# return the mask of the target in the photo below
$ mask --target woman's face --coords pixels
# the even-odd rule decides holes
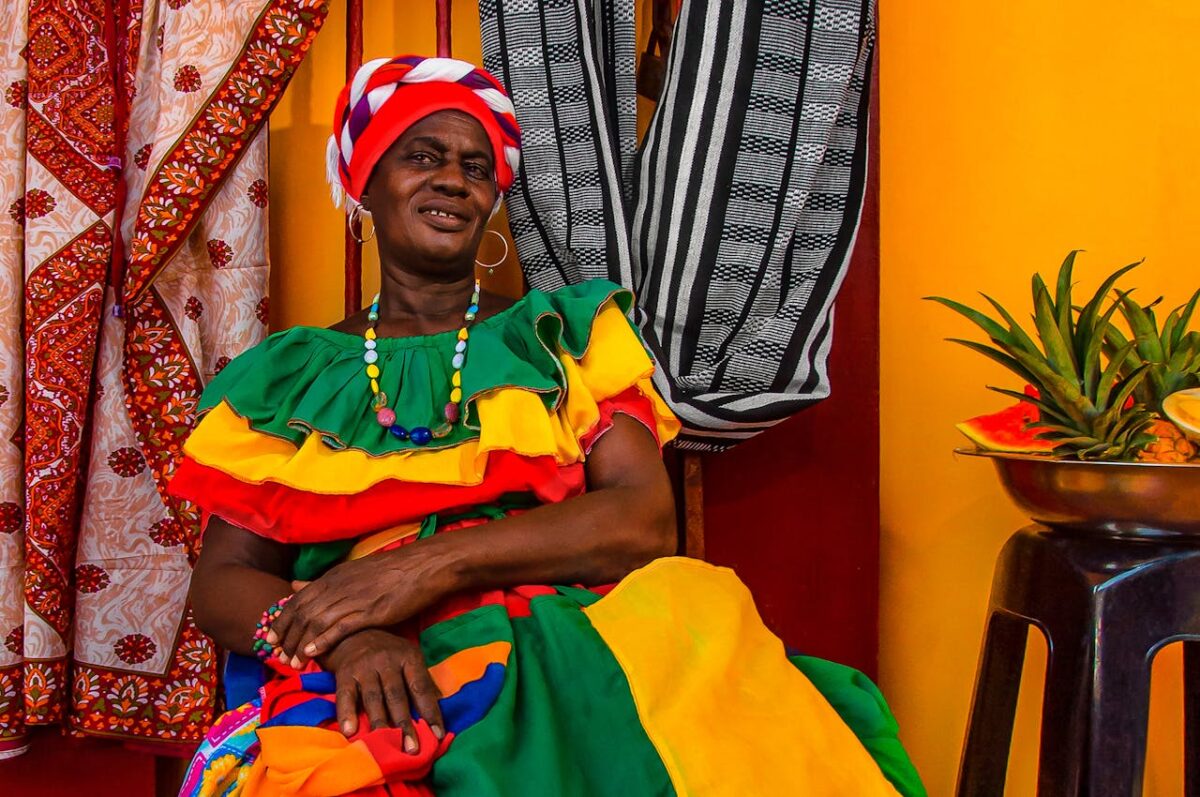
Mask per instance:
[[[367,184],[362,202],[371,213],[381,254],[386,261],[390,256],[407,269],[444,271],[446,266],[472,264],[497,196],[492,148],[484,129],[473,117],[458,111],[440,111],[421,120],[408,129],[381,157]]]

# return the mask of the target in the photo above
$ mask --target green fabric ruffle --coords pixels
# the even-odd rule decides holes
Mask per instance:
[[[588,350],[594,318],[611,300],[627,315],[634,299],[629,291],[605,280],[594,280],[549,292],[531,291],[506,310],[473,325],[461,381],[465,398],[463,418],[448,435],[422,447],[396,438],[376,422],[363,356],[362,336],[315,327],[300,326],[276,333],[229,363],[204,390],[198,411],[201,415],[224,401],[257,431],[285,439],[299,447],[314,432],[330,447],[359,449],[377,456],[419,448],[426,450],[451,447],[480,436],[474,403],[482,394],[506,387],[538,392],[548,410],[558,407],[567,387],[558,357],[562,351],[578,359]],[[439,426],[449,397],[456,330],[432,335],[378,339],[380,387],[397,413],[397,422],[407,428]]]

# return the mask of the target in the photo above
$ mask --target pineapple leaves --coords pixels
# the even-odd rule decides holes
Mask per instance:
[[[1140,265],[1143,261],[1139,261],[1129,264],[1118,270],[1104,280],[1091,299],[1080,311],[1077,329],[1089,335],[1094,334],[1097,327],[1097,318],[1100,313],[1100,308],[1105,298],[1113,288],[1120,277]],[[1086,345],[1080,346],[1080,336],[1076,338],[1077,355],[1083,356],[1081,348],[1086,349]]]
[[[1121,292],[1119,300],[1121,302],[1122,312],[1126,319],[1137,343],[1137,350],[1143,361],[1160,362],[1164,359],[1164,354],[1151,307],[1143,308],[1129,296],[1129,292]]]
[[[1057,280],[1054,306],[1057,326],[1063,339],[1069,343],[1072,339],[1072,316],[1073,308],[1071,298],[1072,284],[1071,280],[1076,256],[1080,250],[1073,250],[1066,256],[1060,268]]]
[[[1040,350],[1020,325],[1007,310],[989,295],[981,293],[984,299],[988,301],[1009,326],[1009,331],[1017,344],[1031,354],[1039,354]]]
[[[973,341],[955,338],[947,338],[946,340],[963,346],[984,356],[996,362],[1015,373],[1028,383],[1037,383],[1037,378],[1014,358],[995,348]]]
[[[1079,378],[1074,355],[1070,350],[1067,343],[1070,333],[1069,328],[1066,337],[1059,327],[1056,318],[1056,310],[1048,290],[1039,276],[1035,275],[1033,280],[1034,284],[1034,320],[1047,358],[1052,368],[1064,379],[1078,382]]]
[[[1063,414],[1053,406],[1042,400],[1020,392],[988,385],[988,389],[1003,395],[1025,402],[1032,404],[1038,408],[1043,417],[1051,418],[1065,424],[1072,423],[1071,419]]]
[[[1173,350],[1179,347],[1187,331],[1193,314],[1200,299],[1200,290],[1197,290],[1186,304],[1180,308],[1179,320],[1172,332],[1170,344]]]
[[[1108,404],[1109,395],[1119,376],[1129,352],[1133,350],[1135,344],[1127,341],[1122,347],[1114,352],[1110,357],[1110,362],[1101,375],[1095,395],[1094,402],[1098,410],[1102,411]],[[1133,370],[1144,369],[1146,365],[1142,364]]]
[[[1101,363],[1100,352],[1106,340],[1106,336],[1097,332],[1096,329],[1108,329],[1112,317],[1119,308],[1119,302],[1114,301],[1102,317],[1094,325],[1090,333],[1090,337],[1085,340],[1086,346],[1083,353],[1084,373],[1083,381],[1085,395],[1096,396],[1102,378],[1099,372]]]
[[[925,297],[926,300],[937,302],[959,313],[976,324],[996,343],[1007,347],[1012,345],[1013,341],[1012,336],[1002,326],[986,315],[968,306],[952,300],[941,297]]]
[[[1085,459],[1136,459],[1155,440],[1164,397],[1174,392],[1200,386],[1200,330],[1189,329],[1200,305],[1200,289],[1184,304],[1163,313],[1160,299],[1144,305],[1116,285],[1120,278],[1141,264],[1140,260],[1110,273],[1082,307],[1072,303],[1073,280],[1078,251],[1071,251],[1061,263],[1052,290],[1039,273],[1031,277],[1033,328],[1023,327],[1006,308],[986,293],[981,295],[995,312],[994,316],[946,298],[926,296],[968,319],[986,334],[989,342],[947,338],[997,363],[1037,389],[1035,396],[999,387],[989,389],[1037,408],[1038,417],[1026,426],[1053,446],[1053,455]],[[1118,312],[1123,319],[1121,328],[1113,321]]]

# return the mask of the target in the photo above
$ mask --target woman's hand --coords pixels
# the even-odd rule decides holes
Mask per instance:
[[[350,635],[367,628],[388,628],[408,620],[453,590],[450,570],[428,553],[435,547],[418,541],[406,546],[337,565],[313,582],[294,582],[295,594],[272,624],[267,641],[279,646],[297,669],[307,660],[321,656]]]
[[[422,653],[416,644],[388,632],[371,629],[356,633],[339,642],[319,663],[336,676],[336,704],[339,726],[346,737],[358,731],[360,705],[373,729],[396,727],[404,731],[404,751],[415,754],[419,748],[418,737],[413,725],[410,706],[415,707],[419,716],[427,721],[435,737],[440,740],[444,735],[444,725],[438,701],[441,696],[431,677]]]

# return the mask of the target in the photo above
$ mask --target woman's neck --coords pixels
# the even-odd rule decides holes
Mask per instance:
[[[474,276],[469,272],[457,278],[435,278],[403,271],[385,269],[381,276],[380,307],[380,320],[406,320],[418,322],[434,322],[453,316],[461,316],[466,309],[474,289]]]

